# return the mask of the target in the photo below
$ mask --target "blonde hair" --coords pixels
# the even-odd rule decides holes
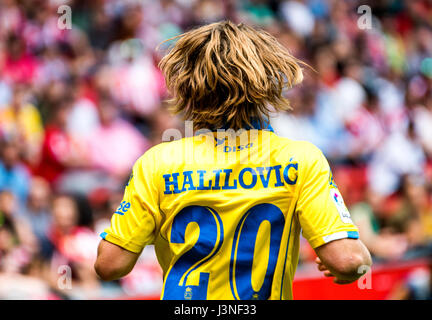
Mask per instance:
[[[303,80],[303,74],[300,66],[302,62],[293,56],[270,34],[262,30],[257,30],[244,24],[235,24],[229,21],[224,21],[203,26],[185,33],[177,37],[167,40],[178,39],[167,55],[162,58],[159,65],[165,77],[167,87],[174,97],[169,100],[175,113],[183,113],[185,119],[192,120],[196,129],[201,128],[215,129],[220,128],[231,128],[237,130],[246,126],[251,127],[252,118],[262,123],[272,110],[270,105],[277,110],[285,110],[290,109],[289,101],[283,96],[283,89],[299,83]]]

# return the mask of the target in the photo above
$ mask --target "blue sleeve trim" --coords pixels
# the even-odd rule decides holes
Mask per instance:
[[[106,232],[102,232],[100,235],[101,238],[105,239],[107,235],[107,233]]]
[[[359,233],[356,231],[348,231],[347,234],[348,238],[354,239],[358,239],[359,237]]]

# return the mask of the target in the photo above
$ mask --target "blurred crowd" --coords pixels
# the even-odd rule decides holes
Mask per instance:
[[[0,5],[0,298],[85,299],[144,296],[158,296],[161,288],[161,274],[151,247],[145,250],[132,273],[120,281],[101,283],[93,271],[98,235],[109,223],[109,219],[121,200],[124,187],[134,161],[151,146],[161,142],[162,133],[169,128],[182,128],[182,122],[168,113],[165,103],[166,94],[164,80],[156,65],[164,52],[156,48],[161,42],[196,26],[226,19],[256,25],[270,32],[297,57],[307,62],[312,68],[305,67],[305,83],[287,92],[294,110],[273,116],[271,123],[278,135],[314,142],[328,157],[334,177],[364,241],[377,261],[392,261],[431,256],[432,227],[432,0],[405,1],[401,0],[352,1],[322,0],[57,0],[1,0]],[[58,9],[62,4],[71,7],[72,28],[58,20],[66,12]],[[301,264],[313,260],[313,251],[304,242],[301,253]],[[371,16],[364,16],[368,11],[357,11],[360,5],[369,5]]]

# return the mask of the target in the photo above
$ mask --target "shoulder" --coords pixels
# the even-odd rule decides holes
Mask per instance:
[[[182,150],[183,150],[184,145],[190,142],[192,142],[192,138],[183,138],[177,140],[162,142],[151,147],[142,155],[145,156],[155,156],[163,154],[165,152],[172,152],[170,151],[178,152]]]
[[[167,142],[162,142],[151,147],[147,149],[145,153],[141,155],[137,162],[143,164],[156,163],[158,167],[171,164],[175,162],[182,157],[185,149],[184,147],[187,142],[191,139],[189,138],[185,138],[181,139]]]
[[[274,148],[277,148],[279,151],[290,155],[290,157],[295,157],[299,159],[308,160],[313,160],[320,159],[324,157],[323,153],[317,146],[310,142],[301,140],[293,140],[288,138],[276,136],[275,141]]]

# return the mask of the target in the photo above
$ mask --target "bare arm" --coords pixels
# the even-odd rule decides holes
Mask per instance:
[[[318,256],[316,261],[319,270],[324,272],[324,275],[329,277],[334,276],[335,278],[334,282],[340,284],[347,284],[355,281],[363,275],[366,270],[360,270],[361,266],[372,266],[372,260],[369,252],[362,242],[358,239],[341,239],[339,240],[335,240],[316,248],[315,251]]]
[[[128,274],[133,268],[139,256],[139,254],[129,251],[109,242],[105,240],[101,240],[100,245],[99,243],[97,258],[94,267],[96,272],[102,280],[109,281],[118,279]]]

